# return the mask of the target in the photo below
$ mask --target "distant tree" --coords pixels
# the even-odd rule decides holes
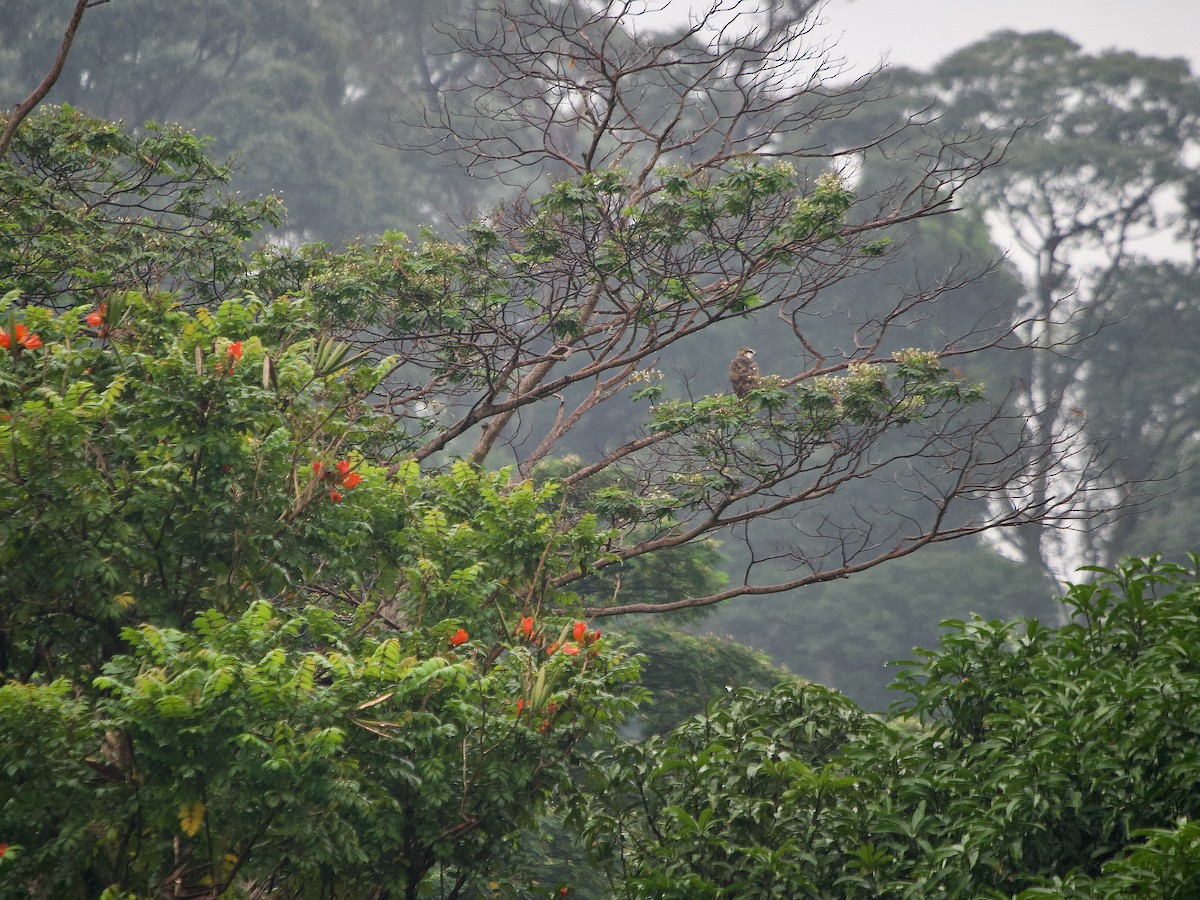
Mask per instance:
[[[1061,478],[1030,482],[1007,502],[1019,504],[1071,489],[1074,480],[1096,474],[1109,491],[1078,494],[1080,514],[1094,513],[1096,527],[1069,533],[1030,527],[1013,529],[995,537],[1022,559],[1039,562],[1060,579],[1083,560],[1113,562],[1148,518],[1129,499],[1154,495],[1156,483],[1173,476],[1195,441],[1196,380],[1178,365],[1178,354],[1188,352],[1200,306],[1195,301],[1200,284],[1193,244],[1197,172],[1193,155],[1200,135],[1200,84],[1182,59],[1153,59],[1115,50],[1091,56],[1059,34],[1001,32],[953,54],[934,68],[927,87],[940,100],[947,122],[994,138],[1018,131],[1003,169],[987,173],[972,186],[973,197],[984,206],[1026,283],[1024,306],[1031,318],[1021,330],[1032,343],[1054,345],[1059,351],[1025,355],[1020,400],[1032,436],[1059,436],[1078,449],[1102,448],[1096,456],[1083,451]],[[1123,515],[1114,520],[1102,512],[1123,505]]]
[[[85,12],[90,8],[108,0],[75,0],[74,7],[65,25],[62,41],[57,52],[44,77],[33,89],[28,96],[16,104],[8,115],[3,131],[0,135],[0,159],[6,155],[14,134],[20,124],[42,101],[53,87],[63,70],[76,34]]]
[[[48,97],[50,102],[70,104],[139,131],[147,121],[178,124],[215,138],[214,153],[239,160],[232,183],[245,196],[281,196],[289,211],[287,239],[343,241],[393,228],[415,233],[422,224],[445,226],[448,218],[466,219],[494,195],[489,184],[421,154],[399,154],[391,147],[414,100],[460,69],[463,57],[446,57],[449,42],[434,28],[441,19],[466,20],[465,4],[422,4],[372,0],[301,3],[273,0],[247,4],[238,0],[179,0],[165,5],[154,0],[119,0],[86,17],[61,75]],[[28,94],[30,73],[48,69],[75,0],[0,0],[0,92],[15,99]]]
[[[974,613],[988,618],[1022,616],[1045,618],[1059,613],[1055,587],[1038,567],[1007,560],[977,542],[962,541],[940,546],[847,579],[805,588],[801,612],[792,597],[734,599],[718,607],[701,625],[705,630],[724,635],[765,652],[773,662],[806,679],[840,691],[867,711],[884,712],[897,698],[892,686],[898,669],[894,662],[909,657],[914,647],[932,646],[945,631],[939,622],[969,618]]]

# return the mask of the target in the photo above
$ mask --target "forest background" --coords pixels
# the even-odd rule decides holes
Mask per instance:
[[[1045,123],[1011,148],[1007,175],[1022,182],[1006,191],[993,184],[968,192],[968,214],[928,224],[903,261],[910,278],[953,264],[965,272],[1008,256],[993,277],[962,287],[953,307],[976,315],[999,304],[1043,306],[1070,295],[1072,336],[1103,332],[1040,372],[1031,361],[995,372],[987,383],[992,392],[1009,390],[1010,379],[1056,398],[1049,417],[1087,419],[1082,440],[1103,451],[1113,484],[1141,482],[1140,501],[1121,521],[1064,543],[1041,535],[940,547],[848,581],[807,586],[802,593],[725,603],[698,627],[759,647],[791,671],[844,691],[873,710],[888,706],[886,663],[933,641],[940,620],[968,615],[1046,614],[1052,598],[1080,564],[1109,565],[1126,554],[1184,552],[1193,533],[1196,388],[1186,365],[1188,338],[1197,334],[1195,243],[1187,197],[1194,179],[1194,94],[1176,89],[1185,64],[1118,53],[1089,56],[1064,37],[1003,35],[956,52],[927,72],[893,68],[888,91],[912,102],[956,88],[970,88],[942,117],[963,123],[991,115],[994,135],[1028,122]],[[445,234],[517,191],[450,153],[421,152],[431,132],[420,127],[422,103],[469,70],[470,63],[435,23],[466,22],[468,8],[360,1],[338,8],[260,4],[252,11],[234,3],[214,16],[197,5],[136,2],[91,15],[50,98],[134,127],[147,121],[176,122],[215,139],[209,153],[237,157],[231,185],[247,197],[279,195],[287,209],[286,224],[271,237],[285,242],[322,241],[337,247],[392,230],[419,239],[426,229]],[[694,362],[729,358],[740,344],[756,346],[764,372],[784,374],[797,365],[778,325],[764,318],[716,338],[699,356],[661,361],[674,390],[720,391],[725,365]],[[2,83],[7,97],[24,96],[31,72],[46,71],[70,4],[6,4]],[[848,279],[829,293],[841,304],[889,290],[901,275],[893,268]],[[1102,126],[1085,134],[1060,97],[1106,85],[1085,112]],[[596,415],[581,422],[573,441],[580,449],[602,443],[612,422]],[[1162,104],[1171,124],[1161,132],[1124,131]],[[743,564],[734,540],[723,541],[721,567],[732,572]],[[1001,70],[1007,60],[1023,74]],[[1100,503],[1132,501],[1114,495]]]
[[[1032,425],[1084,463],[1030,489],[1072,496],[1058,530],[1038,523],[931,547],[878,568],[773,596],[726,600],[708,614],[673,623],[677,629],[733,635],[795,673],[844,691],[868,709],[884,709],[889,701],[884,663],[934,642],[942,619],[1035,615],[1059,625],[1066,621],[1054,597],[1079,565],[1114,566],[1120,556],[1156,552],[1181,561],[1195,532],[1198,388],[1190,364],[1200,326],[1195,155],[1199,92],[1185,63],[1120,53],[1086,54],[1061,35],[1005,33],[951,54],[928,71],[889,71],[875,102],[822,124],[824,142],[850,148],[904,111],[935,105],[939,126],[972,130],[1005,147],[1006,166],[965,186],[963,213],[921,221],[894,236],[906,253],[898,266],[865,269],[828,286],[828,322],[905,291],[928,273],[959,272],[952,300],[912,327],[913,347],[1002,311],[1008,319],[1053,322],[1053,333],[1029,331],[1028,342],[1052,341],[1055,354],[982,353],[963,363],[962,377],[1011,400],[1013,410],[1038,410]],[[215,15],[211,4],[116,3],[88,14],[63,77],[48,98],[138,130],[146,121],[175,122],[217,139],[209,151],[238,155],[230,184],[246,198],[280,194],[288,212],[266,235],[284,248],[324,242],[335,252],[381,234],[452,235],[478,214],[554,183],[552,169],[533,181],[500,177],[486,165],[466,166],[421,125],[435,98],[475,65],[435,22],[455,21],[453,9],[363,1],[343,4],[228,3]],[[743,317],[697,352],[660,354],[657,364],[668,399],[723,392],[724,363],[741,344],[757,347],[764,372],[785,377],[804,367],[784,330],[771,317]],[[751,546],[726,533],[688,562],[689,572],[640,573],[642,590],[669,599],[685,581],[692,593],[715,592],[752,566],[768,580],[786,581],[802,561],[776,550],[790,542],[768,531]],[[6,4],[0,78],[5,98],[25,95],[31,72],[46,71],[71,4]],[[607,443],[622,417],[586,417],[555,452],[558,466]],[[885,161],[846,153],[844,176],[862,192],[893,177]],[[884,481],[852,497],[854,511],[894,508],[893,486]],[[776,525],[788,533],[819,533],[827,507],[811,520],[799,514]],[[501,462],[521,462],[517,448]]]

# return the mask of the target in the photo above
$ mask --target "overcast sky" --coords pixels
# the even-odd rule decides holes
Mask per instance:
[[[885,54],[891,63],[925,70],[951,52],[1002,28],[1024,32],[1050,29],[1063,33],[1090,52],[1114,48],[1151,56],[1189,58],[1193,73],[1200,73],[1200,0],[1144,0],[1134,3],[1111,0],[830,0],[823,13],[828,36],[837,39],[837,54],[845,56],[853,69],[872,66]]]

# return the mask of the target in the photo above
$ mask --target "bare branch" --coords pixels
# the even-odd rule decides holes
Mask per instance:
[[[63,69],[77,30],[86,10],[109,2],[109,0],[76,0],[75,6],[66,28],[60,48],[49,71],[32,93],[24,100],[17,104],[9,115],[3,132],[0,136],[0,160],[6,156],[13,137],[20,124],[46,96],[58,79]]]

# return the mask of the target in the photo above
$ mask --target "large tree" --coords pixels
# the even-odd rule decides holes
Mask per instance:
[[[0,727],[5,736],[0,767],[0,896],[255,894],[417,895],[434,879],[452,891],[479,891],[489,878],[520,877],[504,853],[568,772],[580,740],[598,737],[627,704],[635,661],[583,622],[551,615],[580,602],[552,585],[576,554],[598,554],[603,538],[591,527],[563,530],[553,512],[558,489],[462,465],[424,474],[415,461],[389,472],[380,461],[397,439],[393,421],[365,401],[391,363],[365,359],[324,331],[306,299],[247,295],[254,272],[241,250],[264,208],[215,196],[225,174],[204,161],[192,136],[164,129],[138,140],[73,110],[51,108],[21,124],[0,179],[17,214],[0,244]],[[218,258],[240,282],[238,295],[205,307],[193,264]]]
[[[486,13],[452,37],[475,62],[428,109],[466,160],[534,176],[550,170],[566,177],[543,196],[514,200],[463,230],[461,243],[410,243],[396,234],[337,255],[319,246],[266,255],[254,272],[255,288],[268,297],[304,296],[326,325],[368,349],[398,357],[375,402],[404,428],[392,467],[461,453],[477,464],[512,463],[534,475],[566,448],[577,454],[573,469],[555,462],[569,499],[566,512],[609,528],[605,551],[559,576],[560,585],[608,575],[611,600],[590,607],[595,614],[705,606],[741,594],[775,593],[852,574],[934,543],[1004,527],[1039,525],[1076,512],[1071,497],[1028,490],[1063,473],[1060,435],[1013,435],[1004,406],[979,404],[980,391],[952,369],[985,349],[1021,347],[1017,326],[985,309],[950,317],[961,328],[914,339],[926,314],[953,306],[952,289],[973,283],[974,275],[955,272],[849,305],[842,324],[829,328],[834,287],[889,260],[888,243],[909,225],[953,211],[959,191],[996,160],[994,146],[941,142],[918,109],[872,118],[877,128],[849,143],[832,143],[827,126],[871,109],[882,93],[868,79],[840,80],[814,35],[808,5],[786,20],[765,23],[717,3],[682,32],[664,37],[639,31],[629,2],[591,10],[576,4],[535,4]],[[724,587],[661,600],[625,596],[618,588],[623,569],[640,557],[697,544],[716,534],[737,536],[748,550],[743,572]],[[742,399],[721,391],[720,374],[702,372],[691,382],[664,380],[670,366],[767,333],[785,345],[757,389]],[[108,172],[122,191],[98,196],[96,205],[171,189],[171,174],[149,154],[131,182]],[[857,193],[846,169],[874,155],[892,158],[913,151],[892,182]],[[15,232],[16,241],[54,247],[40,225]],[[80,289],[72,268],[45,291]],[[785,517],[796,524],[787,540],[766,524]],[[149,248],[160,245],[148,227],[134,236]],[[863,485],[890,485],[884,503]],[[200,196],[177,209],[206,211]],[[1025,499],[1006,506],[985,502],[998,497]]]
[[[830,143],[825,126],[869,109],[883,92],[868,80],[837,79],[804,14],[770,27],[718,2],[682,33],[663,38],[639,30],[631,2],[602,7],[533,3],[489,13],[456,37],[483,65],[430,110],[446,129],[446,149],[517,176],[556,173],[563,179],[544,196],[512,200],[465,230],[463,245],[387,243],[355,252],[381,287],[369,297],[329,296],[317,304],[404,361],[391,378],[386,405],[413,421],[411,453],[421,460],[459,452],[480,463],[506,459],[528,473],[565,448],[579,455],[578,467],[561,475],[570,495],[613,530],[607,555],[584,561],[563,583],[720,533],[737,535],[752,549],[742,575],[720,591],[655,604],[619,595],[594,614],[696,607],[744,594],[777,592],[845,576],[942,540],[1057,519],[1071,501],[1024,490],[1062,471],[1056,436],[1013,439],[1003,406],[988,407],[950,368],[986,348],[1021,346],[1013,324],[979,309],[954,320],[966,326],[915,350],[904,339],[972,275],[955,272],[838,310],[843,324],[829,328],[832,289],[851,275],[888,261],[888,240],[912,223],[953,211],[960,188],[987,170],[999,152],[991,145],[938,142],[933,122],[908,109],[851,145]],[[723,360],[688,384],[669,377],[670,366],[767,333],[788,348],[744,400],[722,390]],[[904,155],[911,155],[894,181],[860,195],[845,170],[871,155]],[[763,523],[787,516],[799,524],[790,539],[764,538]],[[862,484],[892,483],[888,507],[872,506]],[[1029,500],[1002,509],[983,500],[1024,495]],[[612,424],[603,434],[579,435],[596,418]],[[764,577],[782,559],[791,572]]]

